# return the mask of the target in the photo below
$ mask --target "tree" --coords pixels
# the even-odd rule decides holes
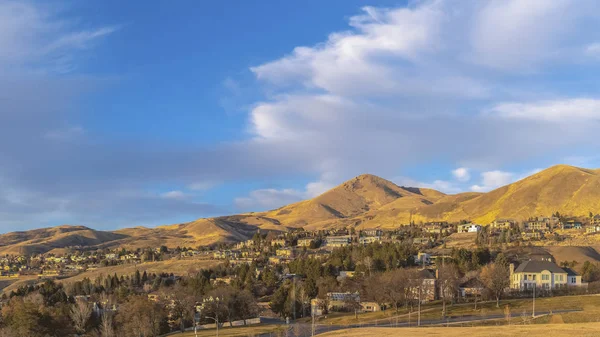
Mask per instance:
[[[8,304],[2,308],[3,324],[6,329],[7,334],[12,337],[41,337],[51,333],[47,323],[48,317],[39,310],[39,306],[32,302],[26,301],[21,297],[15,297],[10,300]]]
[[[305,317],[306,311],[307,306],[310,306],[310,298],[306,290],[304,284],[300,289],[298,297],[299,302],[300,300],[302,310],[301,317]]]
[[[508,266],[498,262],[494,262],[487,265],[482,269],[481,276],[482,281],[485,285],[487,289],[491,292],[496,299],[496,307],[500,308],[499,307],[499,301],[504,291],[510,284],[509,273]]]
[[[178,325],[181,332],[184,332],[185,330],[186,323],[191,323],[193,320],[194,311],[194,307],[196,300],[193,295],[189,292],[188,288],[179,283],[167,292],[172,302],[171,304],[170,312],[173,319],[174,317],[177,325]]]
[[[121,306],[116,317],[117,324],[121,330],[119,336],[136,337],[152,337],[160,335],[168,330],[167,324],[167,316],[162,306],[155,302],[150,301],[146,296],[130,296],[127,302]]]
[[[82,335],[86,333],[87,329],[87,325],[92,313],[92,308],[87,302],[83,301],[78,301],[73,305],[71,306],[70,317],[73,322],[73,326],[78,334]]]
[[[108,313],[104,313],[102,317],[99,329],[100,335],[100,336],[105,337],[114,337],[116,336],[113,324],[113,315]]]
[[[444,264],[438,268],[438,282],[440,290],[440,296],[443,302],[443,312],[445,316],[446,310],[446,301],[450,300],[453,301],[458,290],[459,275],[458,268],[453,264]]]

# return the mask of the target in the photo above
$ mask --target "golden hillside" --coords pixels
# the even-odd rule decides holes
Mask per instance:
[[[333,220],[354,217],[369,211],[376,210],[383,206],[400,199],[409,199],[417,197],[425,197],[409,190],[398,186],[391,182],[373,175],[365,174],[354,178],[314,198],[285,206],[275,210],[261,213],[262,217],[273,219],[287,226],[301,227],[325,220]],[[440,192],[429,190],[425,192],[437,199]]]
[[[65,225],[49,228],[44,228],[27,231],[12,232],[6,234],[0,235],[0,254],[23,254],[44,253],[58,248],[73,247],[79,246],[84,247],[94,246],[112,242],[116,242],[126,237],[115,232],[98,231],[82,226],[71,226]]]
[[[469,200],[457,204],[442,214],[433,214],[428,210],[424,209],[420,214],[425,218],[439,217],[452,221],[467,219],[480,223],[488,223],[499,217],[509,217],[519,219],[525,219],[530,217],[544,215],[548,216],[557,211],[563,214],[578,216],[586,216],[591,212],[600,213],[600,171],[584,169],[565,165],[557,165],[509,185],[502,187]]]
[[[220,242],[235,242],[249,239],[258,230],[283,232],[300,227],[310,230],[338,227],[376,228],[391,229],[403,224],[442,220],[449,221],[469,220],[484,224],[488,223],[499,217],[507,217],[521,220],[536,216],[548,216],[557,211],[565,215],[578,216],[587,216],[589,212],[600,213],[600,170],[585,169],[564,165],[557,165],[516,182],[486,193],[471,192],[449,195],[430,189],[399,186],[382,178],[367,174],[356,177],[316,197],[269,211],[202,219],[187,223],[163,226],[153,228],[137,227],[118,230],[113,232],[97,231],[81,226],[62,226],[0,235],[0,252],[12,254],[42,252],[76,246],[84,246],[96,248],[125,247],[132,248],[155,247],[166,245],[170,247],[208,245]]]

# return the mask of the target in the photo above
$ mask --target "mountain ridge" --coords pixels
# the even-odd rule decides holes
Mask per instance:
[[[249,239],[257,230],[283,232],[300,227],[311,230],[350,226],[360,228],[373,228],[392,229],[410,222],[445,221],[454,222],[465,220],[486,224],[500,217],[505,217],[523,220],[533,216],[549,215],[557,211],[574,216],[587,216],[589,212],[600,213],[600,169],[588,169],[563,164],[553,166],[512,183],[485,193],[471,192],[447,194],[428,188],[399,186],[390,181],[371,174],[363,174],[346,181],[314,198],[301,201],[268,211],[199,219],[186,223],[167,225],[150,228],[140,226],[112,231],[99,231],[83,226],[60,226],[0,234],[0,254],[42,253],[62,248],[76,246],[96,248],[126,247],[131,248],[154,247],[165,245],[170,247],[208,245],[224,242],[236,242]]]

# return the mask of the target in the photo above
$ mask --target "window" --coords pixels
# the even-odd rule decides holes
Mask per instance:
[[[542,275],[542,280],[544,281],[548,281],[549,279],[549,275]]]
[[[536,275],[533,275],[533,279],[535,282],[536,278]]]

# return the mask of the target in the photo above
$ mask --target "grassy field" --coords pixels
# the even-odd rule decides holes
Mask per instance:
[[[258,326],[236,327],[231,327],[233,328],[226,327],[219,329],[219,336],[227,337],[228,336],[232,337],[235,336],[253,336],[266,333],[273,333],[275,336],[279,333],[284,331],[286,327],[279,325],[256,325]],[[206,330],[199,330],[197,336],[202,337],[213,337],[216,333],[215,329],[210,329]],[[194,337],[196,336],[193,331],[180,334],[174,334],[169,336],[178,337]]]
[[[583,312],[564,314],[564,320],[570,323],[596,321],[596,319],[592,320],[594,313],[600,313],[600,296],[596,295],[570,296],[539,298],[536,299],[536,312],[545,312],[570,309],[574,309],[583,310]],[[524,312],[531,312],[532,308],[532,299],[518,299],[504,300],[500,302],[500,308],[496,308],[496,302],[491,302],[479,303],[476,310],[473,303],[466,304],[446,305],[447,317],[474,316],[486,316],[499,314],[503,314],[505,305],[509,305],[512,315],[517,316]],[[331,324],[338,325],[361,324],[377,321],[382,323],[389,322],[407,322],[409,319],[408,310],[403,308],[397,313],[393,310],[388,310],[384,312],[379,312],[359,314],[357,319],[353,314],[331,314],[319,320],[319,324]],[[442,319],[442,306],[440,302],[435,302],[422,305],[421,320]],[[417,316],[416,307],[409,318],[414,322]],[[588,320],[584,320],[583,317],[588,317]]]
[[[517,326],[471,327],[454,327],[432,328],[363,328],[342,330],[323,334],[319,336],[328,337],[338,336],[353,337],[374,336],[381,335],[394,336],[398,335],[409,336],[429,336],[462,337],[466,336],[473,337],[489,337],[528,336],[526,337],[539,336],[549,337],[570,335],[575,336],[600,336],[600,323],[586,323],[588,324],[538,325]]]

